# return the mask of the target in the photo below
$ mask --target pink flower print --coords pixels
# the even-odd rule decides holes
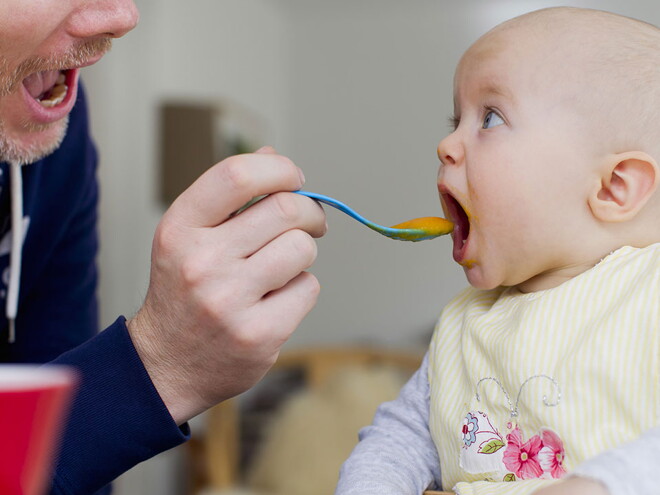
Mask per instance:
[[[543,474],[543,470],[540,465],[538,458],[539,453],[543,447],[543,443],[538,434],[534,436],[523,444],[522,435],[517,425],[512,432],[507,435],[507,446],[503,456],[503,462],[507,469],[514,473],[520,479],[529,479],[538,478]]]
[[[464,419],[462,430],[463,440],[465,447],[468,447],[473,444],[476,440],[476,434],[478,430],[478,419],[469,412]]]
[[[565,452],[562,440],[556,432],[548,428],[542,428],[540,431],[541,438],[543,443],[543,447],[538,455],[540,465],[544,472],[549,474],[553,478],[561,478],[566,472],[563,463],[565,456]]]

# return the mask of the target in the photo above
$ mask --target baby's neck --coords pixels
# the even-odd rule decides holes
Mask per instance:
[[[619,248],[615,248],[598,254],[597,256],[590,257],[580,260],[576,260],[569,262],[562,266],[539,274],[517,285],[516,288],[523,293],[528,293],[551,289],[560,285],[589,270],[595,266],[607,256]]]

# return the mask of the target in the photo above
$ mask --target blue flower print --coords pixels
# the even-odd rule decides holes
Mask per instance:
[[[478,419],[469,412],[465,417],[462,429],[463,441],[466,448],[473,444],[476,440],[476,433],[478,430]]]

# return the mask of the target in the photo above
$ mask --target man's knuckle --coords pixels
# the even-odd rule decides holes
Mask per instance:
[[[245,355],[249,355],[263,343],[260,333],[253,328],[236,328],[230,337],[231,341],[231,346],[235,353]]]
[[[273,194],[273,206],[275,210],[275,213],[282,222],[287,225],[294,225],[300,218],[301,214],[297,200],[294,195],[283,193],[285,194]]]
[[[317,277],[312,274],[306,271],[303,275],[308,286],[306,293],[315,300],[320,294],[321,287]]]
[[[252,183],[251,175],[249,169],[236,157],[232,157],[222,162],[222,166],[223,178],[231,190],[238,191],[244,191],[249,189]]]
[[[177,236],[176,230],[169,222],[161,222],[157,227],[153,239],[154,247],[161,252],[169,252],[177,245],[178,234]]]
[[[201,256],[189,256],[181,262],[180,269],[180,278],[185,287],[187,288],[198,287],[208,274],[208,265]]]
[[[310,264],[316,259],[318,250],[317,245],[313,238],[307,232],[297,229],[290,231],[291,242],[298,256]]]
[[[299,173],[298,168],[291,159],[285,156],[279,155],[278,158],[279,163],[285,173],[293,179],[297,179],[299,177]]]
[[[233,306],[230,299],[223,294],[214,293],[216,294],[199,297],[197,308],[199,320],[207,327],[217,329],[224,329],[223,334],[226,330],[226,334],[223,338],[231,335],[231,330],[234,325],[232,318],[234,317],[233,310]]]

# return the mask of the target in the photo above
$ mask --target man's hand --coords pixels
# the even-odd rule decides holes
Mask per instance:
[[[533,495],[612,495],[601,483],[585,478],[575,476],[534,492]]]
[[[314,305],[319,292],[319,284],[314,276],[306,272],[316,258],[316,245],[313,239],[326,233],[325,216],[319,205],[302,196],[285,192],[299,189],[304,182],[301,171],[288,159],[267,148],[256,153],[230,157],[211,168],[177,199],[162,218],[153,240],[150,283],[144,305],[127,325],[135,346],[160,395],[178,425],[210,407],[244,391],[260,380],[277,358],[280,348]],[[251,199],[264,194],[270,195],[237,216],[231,215]]]

